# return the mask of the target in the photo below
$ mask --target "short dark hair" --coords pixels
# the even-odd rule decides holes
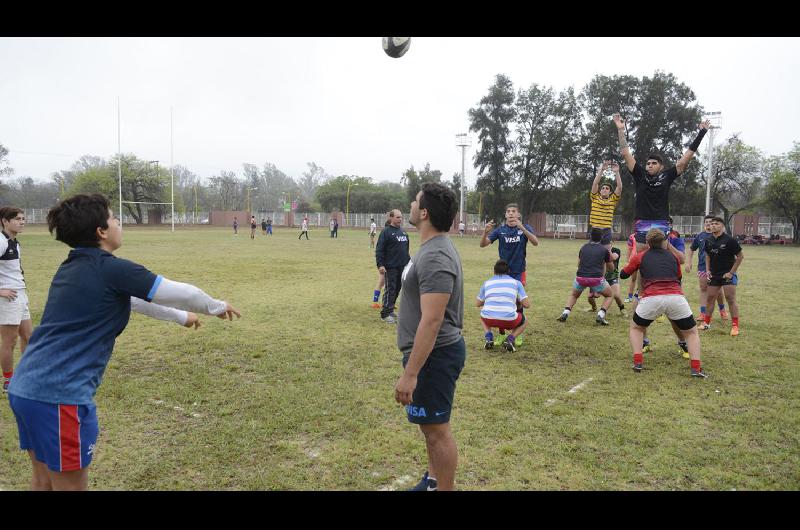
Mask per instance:
[[[715,216],[712,214],[708,214],[704,216],[703,220],[705,221],[707,219],[713,219]]]
[[[724,219],[722,217],[718,216],[714,216],[710,219],[713,221],[715,221],[723,224],[724,226],[725,222]]]
[[[440,232],[448,232],[456,215],[458,206],[454,192],[448,187],[440,183],[427,183],[422,186],[422,194],[419,201],[418,208],[427,210],[431,224]]]
[[[668,219],[668,224],[672,225],[673,224],[673,220],[672,216],[669,216]]]
[[[48,212],[47,219],[48,227],[51,234],[55,233],[55,238],[71,247],[98,247],[100,242],[96,232],[97,228],[107,229],[110,206],[108,199],[100,194],[79,194],[62,201]]]
[[[662,156],[658,154],[654,153],[649,153],[646,160],[655,160],[659,162],[662,166],[664,163],[664,161]]]
[[[1,208],[0,209],[0,220],[5,221],[9,221],[15,218],[18,214],[22,213],[24,216],[24,210],[16,207],[6,206]],[[5,225],[0,224],[1,227]]]
[[[601,228],[597,227],[593,227],[590,233],[590,235],[591,241],[596,242],[600,242],[602,239],[603,231]]]
[[[515,203],[511,202],[513,203],[509,203],[505,206],[505,210],[504,211],[508,210],[510,208],[514,208],[518,210],[520,209],[517,203]]]
[[[509,271],[509,265],[505,260],[501,259],[495,263],[494,268],[494,273],[497,275],[506,275]]]

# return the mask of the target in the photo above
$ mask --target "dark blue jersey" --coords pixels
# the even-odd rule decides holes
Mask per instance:
[[[488,236],[489,242],[499,241],[499,257],[508,263],[510,273],[518,274],[526,270],[526,248],[529,241],[523,232],[520,227],[513,227],[503,224],[492,231]],[[525,228],[530,232],[536,234],[530,225],[524,224]]]

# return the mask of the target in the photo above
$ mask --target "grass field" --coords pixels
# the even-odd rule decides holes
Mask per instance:
[[[104,490],[399,490],[415,485],[425,466],[424,444],[417,428],[407,423],[403,409],[393,401],[393,387],[402,370],[393,326],[383,323],[369,304],[377,275],[366,232],[341,231],[334,241],[323,228],[310,231],[311,241],[297,241],[297,231],[278,229],[272,238],[231,235],[230,229],[149,230],[126,227],[121,255],[167,277],[196,284],[214,297],[227,299],[243,312],[242,320],[229,322],[206,316],[197,331],[135,315],[118,342],[96,397],[101,433],[90,474],[90,488]],[[567,323],[556,322],[575,273],[576,254],[581,242],[548,239],[528,252],[528,292],[533,299],[524,344],[516,353],[484,350],[479,315],[473,300],[497,257],[496,246],[480,250],[477,238],[454,239],[465,270],[465,337],[469,355],[456,392],[452,423],[459,453],[457,488],[464,490],[797,490],[800,486],[800,380],[796,331],[800,318],[798,248],[746,247],[740,275],[741,336],[732,339],[717,314],[712,329],[701,335],[707,381],[692,379],[666,322],[651,325],[654,353],[645,354],[645,372],[632,373],[627,321],[610,311],[610,327],[597,327],[583,297]],[[40,321],[52,275],[69,250],[39,226],[29,226],[20,237],[34,325]],[[19,450],[16,426],[9,406],[0,403],[0,490],[27,490],[31,470],[27,455]],[[696,278],[693,273],[684,286],[696,311]],[[411,254],[418,250],[418,236],[411,234]]]

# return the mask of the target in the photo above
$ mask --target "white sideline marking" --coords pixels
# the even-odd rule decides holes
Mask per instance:
[[[589,382],[593,381],[593,378],[590,378],[577,385],[568,391],[568,393],[573,394],[585,387]]]
[[[402,487],[414,479],[410,475],[405,475],[395,479],[392,485],[383,486],[378,488],[378,491],[395,491],[398,487]]]
[[[573,394],[584,388],[587,384],[594,380],[590,378],[575,386],[566,392],[569,394]],[[559,400],[556,399],[548,399],[544,404],[545,407],[548,407],[554,404]]]

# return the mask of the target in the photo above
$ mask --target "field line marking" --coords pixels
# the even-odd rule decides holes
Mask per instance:
[[[566,392],[569,394],[574,394],[576,393],[590,383],[595,378],[591,377],[586,380],[573,387]],[[559,400],[556,399],[548,399],[544,404],[545,407],[548,407],[554,404]]]

